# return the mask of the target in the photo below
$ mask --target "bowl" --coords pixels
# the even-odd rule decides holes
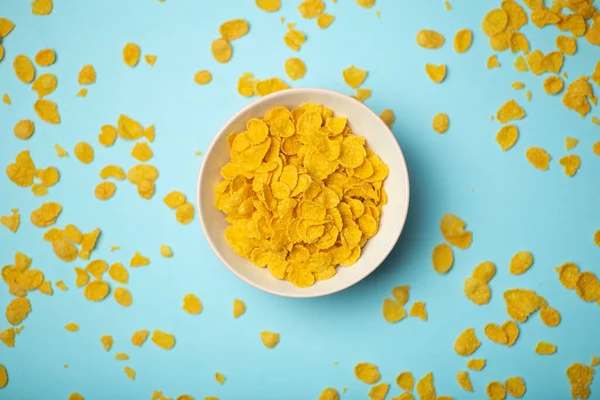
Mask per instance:
[[[392,250],[398,239],[405,223],[409,202],[409,177],[404,157],[398,143],[387,125],[373,112],[362,103],[346,95],[328,90],[312,88],[298,88],[277,92],[261,98],[245,107],[230,119],[217,134],[206,153],[199,174],[197,186],[197,202],[198,212],[203,231],[210,245],[223,264],[240,279],[259,289],[272,294],[289,297],[306,298],[328,295],[352,286],[366,277],[378,267]],[[295,286],[287,280],[279,280],[273,277],[266,268],[260,268],[236,254],[226,241],[224,234],[228,224],[225,220],[225,214],[215,208],[215,189],[222,180],[219,169],[230,160],[229,151],[226,138],[229,134],[245,130],[247,121],[252,118],[262,118],[270,108],[283,105],[290,109],[297,107],[307,102],[321,104],[332,109],[335,115],[346,117],[353,133],[366,138],[368,148],[372,149],[389,167],[389,175],[383,184],[388,196],[388,203],[383,206],[378,233],[367,242],[358,261],[351,267],[337,267],[337,274],[328,280],[318,281],[311,287],[301,288]]]

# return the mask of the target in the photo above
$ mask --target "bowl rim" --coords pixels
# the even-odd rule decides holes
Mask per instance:
[[[214,137],[205,153],[199,170],[196,188],[196,207],[201,227],[205,237],[211,248],[225,267],[242,281],[264,292],[288,298],[311,298],[320,297],[336,293],[351,287],[364,279],[379,267],[388,256],[396,245],[405,226],[410,203],[410,179],[404,155],[398,141],[389,127],[380,118],[375,112],[361,102],[343,93],[321,88],[292,88],[279,91],[260,98],[248,104],[237,112],[222,126]],[[406,206],[403,211],[398,231],[390,245],[373,264],[370,268],[366,269],[363,274],[341,286],[321,293],[304,294],[291,294],[267,288],[245,277],[229,265],[215,245],[207,230],[202,211],[202,202],[200,194],[202,179],[206,165],[205,160],[224,135],[228,134],[228,127],[242,115],[252,108],[268,100],[290,94],[291,92],[310,93],[318,93],[339,98],[345,101],[353,101],[359,103],[374,119],[379,119],[385,127],[385,131],[391,136],[400,161],[404,168],[402,172],[406,183],[404,188]]]

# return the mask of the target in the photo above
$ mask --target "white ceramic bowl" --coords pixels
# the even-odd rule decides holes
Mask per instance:
[[[206,153],[198,178],[197,191],[197,203],[200,221],[206,238],[216,254],[227,268],[241,279],[259,289],[274,294],[289,297],[315,297],[334,293],[349,287],[366,277],[382,263],[396,243],[404,225],[409,205],[409,179],[404,157],[398,144],[390,130],[380,118],[362,103],[344,94],[322,89],[300,88],[281,91],[264,97],[247,106],[230,119],[217,134]],[[245,131],[246,123],[251,118],[262,118],[269,109],[282,105],[291,109],[308,102],[320,104],[333,109],[335,116],[346,116],[353,133],[366,138],[368,147],[374,151],[390,168],[389,175],[384,184],[388,197],[388,204],[384,204],[378,233],[367,242],[357,263],[350,267],[338,267],[336,275],[330,279],[317,282],[309,288],[298,288],[288,281],[275,279],[266,268],[259,268],[236,254],[228,244],[224,236],[227,225],[224,214],[215,208],[215,189],[222,179],[220,170],[230,159],[226,137],[232,132]]]

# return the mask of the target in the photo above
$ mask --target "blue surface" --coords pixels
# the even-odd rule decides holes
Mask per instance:
[[[351,0],[327,1],[327,11],[337,17],[330,29],[318,30],[315,20],[303,20],[295,8],[298,2],[286,1],[280,13],[266,14],[250,1],[135,0],[77,1],[58,0],[50,17],[32,16],[27,0],[1,0],[0,16],[13,20],[17,27],[3,42],[7,52],[0,66],[0,92],[11,95],[13,106],[0,104],[0,160],[3,167],[12,162],[17,152],[29,148],[37,167],[57,166],[62,178],[46,197],[35,197],[0,174],[0,215],[18,206],[23,221],[16,235],[0,226],[0,263],[10,265],[17,249],[29,255],[50,281],[65,280],[70,290],[48,297],[35,292],[29,295],[33,308],[14,348],[1,347],[0,362],[8,369],[10,384],[0,391],[0,399],[65,399],[75,390],[89,399],[148,399],[155,388],[174,398],[183,393],[227,399],[316,399],[324,387],[349,388],[343,399],[364,399],[370,388],[353,377],[354,364],[365,360],[379,366],[384,381],[392,384],[388,399],[401,393],[394,382],[400,371],[411,370],[417,378],[432,370],[438,393],[466,399],[484,399],[486,383],[518,375],[526,379],[528,399],[568,398],[570,387],[564,371],[573,361],[588,364],[594,351],[600,356],[600,307],[586,303],[560,285],[553,267],[570,260],[598,274],[600,251],[591,238],[600,225],[599,191],[600,161],[591,151],[600,128],[562,106],[560,97],[543,94],[543,78],[515,71],[511,52],[499,53],[500,69],[486,70],[486,59],[493,53],[479,27],[484,14],[501,1],[453,0],[453,11],[445,11],[442,1],[411,1],[379,0],[372,10],[361,9]],[[193,201],[197,174],[202,159],[193,153],[207,148],[215,132],[240,108],[251,101],[236,94],[237,77],[247,71],[261,78],[284,77],[284,60],[295,55],[303,59],[309,68],[306,77],[291,86],[322,87],[349,93],[340,71],[352,64],[370,71],[364,87],[374,90],[366,104],[377,112],[391,107],[398,117],[393,129],[403,149],[410,170],[412,198],[407,224],[396,249],[378,270],[361,283],[336,295],[310,300],[285,299],[265,294],[243,283],[224,268],[211,251],[197,222],[183,227],[161,200],[168,191],[180,189]],[[126,264],[136,250],[152,258],[151,266],[131,270],[130,285],[135,304],[125,309],[111,299],[92,305],[74,285],[73,265],[58,260],[42,237],[43,231],[29,223],[29,213],[46,201],[59,201],[65,206],[56,226],[73,223],[86,232],[100,226],[103,233],[93,257]],[[128,169],[137,162],[128,154],[134,144],[121,141],[106,149],[96,142],[101,125],[115,123],[121,112],[157,129],[152,163],[160,169],[156,196],[150,201],[141,200],[132,184],[120,181],[115,198],[103,203],[92,196],[100,168],[111,163]],[[507,321],[502,291],[514,287],[534,289],[562,313],[563,321],[556,329],[543,326],[537,314],[521,325],[521,336],[511,349],[491,343],[482,333],[486,323]],[[12,60],[19,52],[32,57],[45,46],[57,50],[57,64],[37,71],[57,74],[60,86],[49,98],[58,103],[63,122],[55,127],[38,120],[32,108],[37,95],[13,75]],[[435,274],[430,263],[431,248],[442,240],[438,222],[444,213],[454,213],[466,221],[475,238],[468,251],[455,251],[455,266],[446,276]],[[380,307],[392,286],[410,284],[412,301],[425,301],[429,315],[427,323],[412,317],[392,326],[383,320]],[[473,357],[488,359],[484,371],[470,373],[476,393],[464,393],[455,382],[456,371],[465,369],[466,359],[455,354],[452,347],[457,334],[473,326],[483,343]],[[525,109],[528,117],[517,123],[521,135],[515,147],[504,154],[493,139],[501,125],[489,119],[504,102],[514,97]],[[232,62],[222,66],[212,59],[210,45],[223,21],[241,17],[251,22],[250,34],[234,43]],[[495,261],[499,272],[491,282],[491,304],[478,308],[463,296],[463,282],[478,262]],[[566,58],[564,69],[572,80],[592,73],[599,51],[580,39],[576,56]],[[150,342],[140,349],[130,345],[130,335],[138,329],[159,329],[176,334],[177,346],[171,351],[160,350]],[[581,143],[571,152],[582,157],[582,167],[574,178],[566,177],[557,161],[564,155],[565,136],[577,137]],[[156,66],[125,67],[120,52],[127,42],[139,43],[143,54],[158,54]],[[558,31],[554,26],[540,31],[530,23],[523,30],[534,48],[551,51]],[[534,254],[536,264],[522,277],[508,274],[508,262],[514,253],[525,248]],[[286,47],[282,39],[287,28],[278,19],[282,15],[309,36],[299,54]],[[447,43],[437,52],[417,47],[415,34],[426,27],[444,33]],[[532,169],[523,155],[530,146],[544,147],[553,157],[549,172]],[[78,72],[84,64],[93,64],[99,77],[86,98],[76,98]],[[474,30],[474,45],[466,54],[456,54],[451,46],[455,31],[466,27]],[[426,62],[447,64],[449,73],[443,85],[432,84],[423,70]],[[93,144],[97,157],[91,165],[80,164],[72,151],[79,140]],[[182,297],[192,291],[204,304],[203,314],[193,317],[181,311]],[[15,138],[11,130],[17,121],[32,118],[37,130],[28,142]],[[433,133],[430,122],[436,112],[447,112],[452,124],[445,136]],[[265,349],[258,336],[263,329],[281,333],[281,343],[273,350]],[[534,347],[540,339],[557,344],[558,353],[544,357],[534,354]],[[193,84],[193,74],[202,68],[212,71],[213,82],[203,87]],[[244,299],[249,310],[241,319],[232,319],[232,299]],[[522,80],[534,94],[531,103],[509,85]],[[99,344],[102,334],[112,334],[116,343],[109,354]],[[175,254],[171,260],[159,257],[160,243],[170,244]],[[11,298],[5,285],[0,289],[0,309],[4,310]],[[70,152],[69,158],[57,158],[53,145],[57,142]],[[137,380],[129,381],[122,370],[126,364],[137,370]],[[79,333],[69,333],[62,327],[72,320],[80,325]],[[115,351],[129,353],[130,361],[114,361]],[[217,370],[228,377],[222,387],[213,379]],[[600,395],[600,378],[592,386],[592,399]],[[121,251],[109,252],[112,245],[121,245]],[[9,326],[2,318],[0,330]]]

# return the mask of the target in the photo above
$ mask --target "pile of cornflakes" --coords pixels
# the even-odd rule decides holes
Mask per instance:
[[[351,266],[357,261],[366,242],[377,233],[382,207],[388,200],[382,184],[390,170],[376,154],[367,148],[365,139],[353,134],[344,117],[334,117],[332,110],[321,105],[305,104],[291,111],[282,106],[271,109],[263,119],[254,118],[248,121],[246,130],[228,137],[231,159],[220,171],[224,179],[218,186],[215,206],[226,214],[230,224],[225,233],[226,239],[237,254],[268,270],[276,279],[286,279],[300,287],[312,286],[316,280],[328,279],[335,275],[337,266]]]

